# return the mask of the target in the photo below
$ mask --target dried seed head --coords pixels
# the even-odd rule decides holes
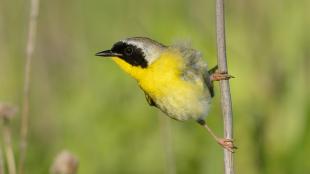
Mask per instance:
[[[5,120],[9,120],[13,118],[17,111],[17,108],[11,105],[3,103],[0,103],[0,118]]]
[[[63,151],[57,155],[51,168],[50,171],[53,174],[75,174],[77,173],[78,165],[78,159],[72,154],[69,151],[65,150]]]

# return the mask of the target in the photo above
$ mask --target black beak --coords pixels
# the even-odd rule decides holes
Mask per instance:
[[[102,51],[95,54],[96,56],[109,57],[122,57],[122,54],[113,52],[112,50],[104,50],[106,51]]]

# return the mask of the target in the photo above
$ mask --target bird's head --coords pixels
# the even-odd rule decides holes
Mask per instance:
[[[96,53],[96,56],[108,57],[112,57],[114,61],[118,64],[124,69],[123,65],[124,66],[129,66],[139,68],[146,68],[150,65],[159,57],[161,53],[165,50],[166,46],[151,39],[144,37],[133,37],[122,40],[121,40],[115,43],[110,50],[107,50]]]

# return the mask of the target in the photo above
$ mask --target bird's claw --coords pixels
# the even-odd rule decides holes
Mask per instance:
[[[233,153],[235,152],[235,148],[236,150],[237,148],[238,147],[234,146],[233,141],[232,139],[220,138],[218,139],[217,140],[218,144],[219,144],[224,148],[229,151]]]
[[[234,76],[230,75],[226,72],[221,72],[217,70],[218,71],[216,71],[212,74],[211,75],[211,81],[216,81],[225,80],[229,80],[230,78],[234,78]]]

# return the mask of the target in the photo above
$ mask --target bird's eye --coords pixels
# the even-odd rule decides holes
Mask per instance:
[[[124,51],[125,54],[129,56],[132,55],[133,51],[133,48],[131,47],[126,47]]]

